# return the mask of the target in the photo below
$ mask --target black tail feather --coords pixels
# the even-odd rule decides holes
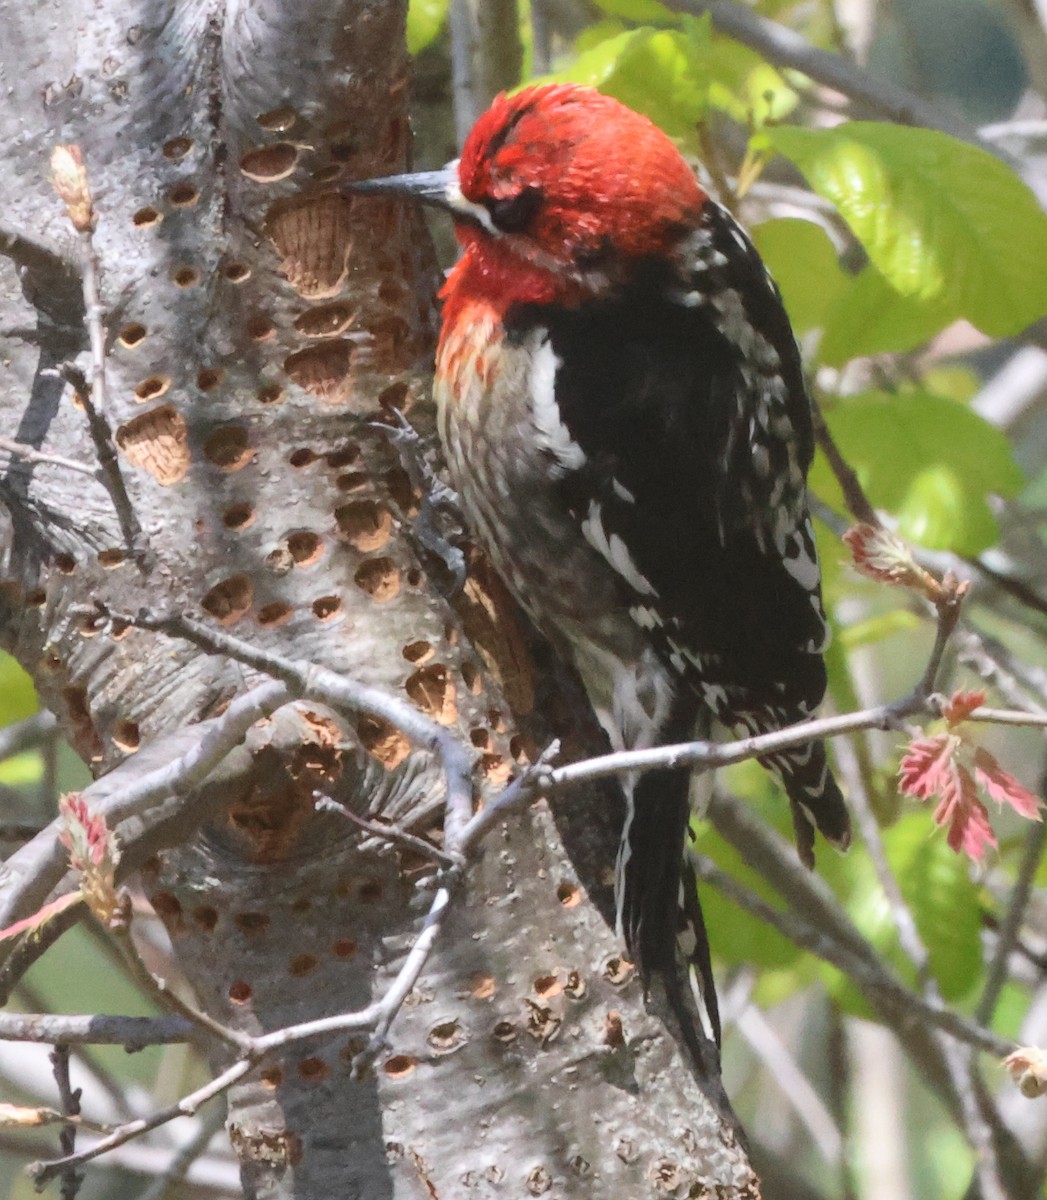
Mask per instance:
[[[852,835],[850,817],[842,794],[829,766],[824,742],[815,741],[760,761],[777,775],[789,798],[799,856],[806,866],[814,868],[814,836],[816,828],[831,844],[844,851],[850,844]]]
[[[690,775],[685,771],[655,770],[641,775],[631,787],[631,817],[620,857],[618,882],[621,933],[646,985],[654,972],[690,991],[693,972],[714,1042],[719,1046],[720,1030],[718,1007],[706,928],[701,910],[694,871],[684,855],[685,837],[690,815],[689,797]]]

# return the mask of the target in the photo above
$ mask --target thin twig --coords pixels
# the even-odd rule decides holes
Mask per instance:
[[[42,452],[29,445],[4,437],[0,437],[0,451],[5,453],[30,465],[50,465],[60,467],[77,473],[86,475],[102,483],[101,468],[61,456]]]
[[[760,1065],[777,1085],[782,1101],[791,1107],[810,1135],[812,1143],[829,1166],[840,1169],[843,1159],[843,1137],[836,1122],[792,1053],[774,1028],[756,1005],[748,1002],[735,1019],[735,1026],[752,1048]]]
[[[60,1042],[53,1049],[50,1056],[58,1089],[61,1113],[75,1118],[80,1116],[80,1090],[72,1088],[70,1076],[70,1047]],[[77,1171],[74,1163],[69,1163],[61,1172],[61,1200],[76,1200],[84,1176]],[[59,1137],[63,1158],[75,1158],[76,1124],[72,1120],[64,1125]]]
[[[957,584],[954,576],[947,573],[943,581],[942,596],[936,601],[937,620],[934,644],[922,677],[916,688],[915,694],[930,697],[934,691],[943,656],[960,618],[962,601],[967,589],[967,584]]]
[[[136,1200],[163,1200],[174,1186],[182,1182],[195,1161],[204,1153],[214,1136],[223,1126],[225,1119],[225,1110],[220,1107],[206,1117],[195,1134],[171,1159],[165,1170],[153,1180],[147,1188],[138,1196]]]
[[[980,1024],[987,1025],[991,1022],[1002,989],[1007,980],[1009,959],[1017,944],[1029,901],[1031,897],[1036,874],[1047,843],[1047,822],[1042,821],[1036,823],[1029,829],[1016,880],[1012,888],[1005,916],[998,929],[995,948],[984,988],[975,1012],[975,1018]]]
[[[837,762],[847,783],[848,806],[855,818],[892,916],[902,950],[916,968],[918,977],[921,982],[929,978],[930,965],[928,952],[920,936],[912,913],[902,894],[898,881],[889,863],[879,824],[872,808],[856,757],[843,741],[837,751]]]
[[[1022,580],[994,569],[980,557],[972,557],[965,560],[972,568],[979,572],[1006,593],[1029,609],[1042,615],[1047,615],[1047,599],[1041,596]]]
[[[225,1092],[247,1074],[256,1064],[250,1057],[238,1060],[205,1085],[173,1104],[150,1115],[122,1125],[88,1149],[61,1159],[30,1164],[26,1169],[39,1188],[69,1167],[76,1167],[103,1155],[108,1151],[167,1123],[181,1116],[193,1116],[208,1101]]]
[[[856,474],[840,452],[830,432],[817,399],[812,396],[812,407],[816,442],[822,450],[833,473],[842,490],[848,509],[854,518],[862,523],[878,527],[881,523]]]
[[[701,855],[694,858],[699,881],[711,884],[734,904],[775,929],[790,941],[834,966],[854,982],[892,1024],[917,1018],[928,1026],[948,1033],[952,1038],[1000,1058],[1005,1057],[1016,1045],[940,1004],[932,1004],[903,984],[896,976],[881,965],[873,948],[861,938],[860,947],[839,940],[835,930],[819,928],[796,910],[784,911],[777,909]]]
[[[79,397],[87,417],[89,430],[101,468],[104,482],[113,504],[127,548],[140,565],[144,564],[147,551],[146,540],[127,491],[117,456],[111,429],[106,415],[109,411],[105,363],[105,311],[100,298],[99,277],[99,261],[93,239],[93,221],[79,232],[82,251],[81,274],[85,315],[91,354],[91,370],[90,391],[80,391]]]
[[[149,998],[161,1008],[165,1008],[188,1021],[204,1032],[241,1051],[249,1049],[251,1045],[250,1037],[225,1026],[180,997],[169,986],[166,981],[154,976],[142,960],[134,943],[131,932],[130,905],[127,901],[122,917],[109,923],[107,928],[132,976]]]
[[[451,731],[433,721],[394,694],[347,679],[332,670],[306,660],[293,660],[273,652],[264,650],[182,613],[166,614],[140,610],[136,615],[102,612],[116,616],[136,626],[187,640],[201,649],[239,661],[282,681],[300,697],[320,701],[343,713],[368,716],[390,723],[421,747],[435,754],[443,767],[447,790],[445,820],[445,853],[452,853],[450,847],[472,816],[473,796],[470,756]]]
[[[317,811],[336,813],[375,838],[388,843],[401,845],[417,853],[425,856],[445,868],[454,868],[457,864],[437,846],[398,827],[368,820],[351,811],[348,807],[328,796],[314,792],[314,800]]]
[[[848,797],[893,919],[901,948],[916,968],[921,991],[926,1002],[939,1010],[945,1010],[945,1006],[931,969],[930,955],[917,927],[914,917],[889,862],[879,826],[860,778],[854,778]],[[969,1142],[976,1151],[976,1169],[982,1185],[983,1196],[1003,1198],[998,1189],[998,1173],[995,1148],[988,1122],[975,1100],[977,1067],[972,1055],[939,1036],[942,1054],[953,1080],[954,1089],[959,1101],[960,1118]],[[980,1025],[987,1025],[986,1021],[976,1018]]]

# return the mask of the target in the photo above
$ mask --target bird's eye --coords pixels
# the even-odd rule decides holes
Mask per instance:
[[[523,231],[531,222],[541,206],[542,200],[541,190],[534,186],[527,186],[514,195],[500,198],[488,198],[485,203],[492,221],[496,228],[505,233],[514,233]]]

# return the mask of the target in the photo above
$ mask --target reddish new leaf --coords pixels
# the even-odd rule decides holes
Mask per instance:
[[[1041,812],[1043,801],[1023,787],[1013,775],[1003,769],[993,754],[979,746],[974,753],[975,776],[978,782],[1001,807],[1006,804],[1021,816],[1033,820],[1042,820]]]
[[[907,749],[901,761],[899,775],[901,791],[922,800],[937,798],[939,802],[934,813],[935,823],[948,829],[948,844],[954,851],[966,853],[973,861],[980,861],[987,847],[997,845],[985,807],[978,797],[975,780],[967,766],[961,761],[961,754],[966,748],[961,738],[956,734],[944,733],[914,740]]]
[[[937,581],[917,564],[908,545],[895,534],[886,528],[865,523],[853,527],[843,534],[843,540],[851,551],[854,568],[860,573],[887,585],[908,587],[924,595],[933,601],[939,598],[941,589]]]
[[[980,690],[955,691],[943,708],[943,714],[950,728],[964,721],[978,708],[985,704],[986,696],[985,692]]]
[[[900,791],[923,800],[931,799],[940,792],[954,754],[958,746],[958,739],[946,734],[912,740],[901,760],[899,771]]]
[[[104,815],[93,810],[80,792],[73,792],[61,797],[60,810],[65,820],[65,828],[59,838],[69,851],[71,866],[82,873],[81,892],[92,912],[104,925],[116,918],[121,908],[115,882],[115,868],[119,858],[119,848],[105,821]]]
[[[78,890],[64,895],[46,904],[32,915],[17,922],[0,931],[0,940],[16,937],[22,933],[41,928],[48,920],[81,900],[81,894]]]
[[[975,781],[966,767],[953,759],[949,763],[938,791],[940,802],[934,813],[935,824],[948,827],[947,841],[951,849],[958,853],[962,851],[975,862],[981,860],[987,847],[996,847],[997,843],[990,824],[987,810],[978,797]]]

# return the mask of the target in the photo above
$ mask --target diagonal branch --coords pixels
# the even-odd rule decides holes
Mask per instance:
[[[898,123],[936,129],[980,146],[1001,158],[1001,149],[981,140],[976,131],[947,112],[905,89],[875,77],[841,56],[813,46],[799,34],[734,0],[661,0],[668,9],[698,16],[708,13],[714,26],[722,33],[748,46],[775,65],[795,69],[817,82],[844,94],[879,116]]]
[[[261,648],[182,613],[167,614],[141,610],[134,615],[112,613],[100,606],[106,616],[117,617],[138,627],[184,639],[208,652],[222,655],[250,666],[283,682],[298,697],[322,702],[343,713],[373,717],[393,725],[420,746],[436,755],[443,768],[446,782],[445,853],[456,841],[457,836],[473,814],[472,766],[469,755],[450,730],[445,729],[394,694],[347,679],[332,670],[306,660],[294,660]]]

